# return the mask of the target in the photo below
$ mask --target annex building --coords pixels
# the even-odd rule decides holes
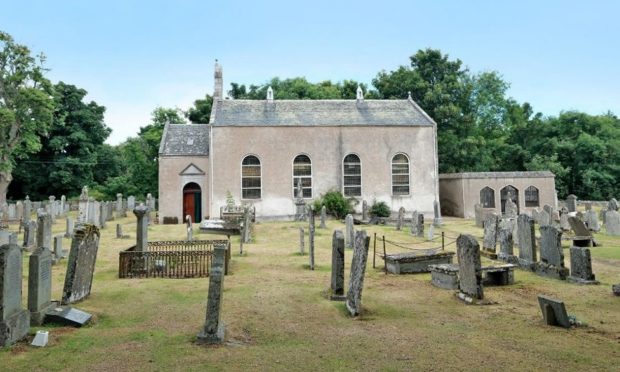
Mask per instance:
[[[394,212],[403,206],[407,211],[417,210],[432,217],[434,201],[439,201],[439,188],[436,123],[411,99],[393,100],[366,100],[359,88],[356,100],[275,100],[270,88],[264,100],[237,100],[224,98],[222,68],[216,62],[214,98],[210,124],[169,124],[165,127],[159,151],[159,218],[176,217],[180,223],[188,213],[197,221],[207,218],[217,218],[229,195],[239,204],[248,203],[254,205],[258,219],[286,219],[295,216],[296,186],[301,185],[303,196],[308,202],[331,190],[339,190],[346,196],[358,199],[357,211],[361,213],[362,199],[370,205],[375,201],[385,201]]]

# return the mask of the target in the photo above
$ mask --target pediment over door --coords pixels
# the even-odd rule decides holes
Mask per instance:
[[[192,163],[191,163],[179,174],[182,176],[190,176],[201,175],[205,175],[205,172],[199,168],[199,167]]]

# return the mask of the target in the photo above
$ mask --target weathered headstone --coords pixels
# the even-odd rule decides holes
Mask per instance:
[[[537,260],[534,221],[532,218],[524,214],[520,214],[517,218],[518,229],[519,253],[519,265],[528,269],[532,269]]]
[[[349,213],[345,218],[345,238],[346,248],[353,248],[355,236],[354,225],[353,216]]]
[[[299,231],[300,240],[299,242],[300,254],[303,255],[305,254],[304,248],[305,249],[304,245],[305,245],[304,241],[305,239],[305,235],[304,228],[300,226]]]
[[[584,219],[585,224],[590,231],[594,231],[596,232],[600,231],[600,226],[597,213],[594,210],[591,209],[587,210],[585,214]]]
[[[482,300],[484,297],[482,281],[481,261],[480,254],[480,248],[478,243],[474,237],[470,235],[460,235],[457,239],[457,255],[459,267],[459,287],[458,298],[468,303],[473,303]]]
[[[43,247],[51,251],[52,249],[52,227],[51,216],[44,212],[39,212],[37,220],[38,224],[37,229],[37,237],[36,248]]]
[[[346,306],[351,316],[356,316],[360,314],[362,310],[361,302],[364,278],[368,255],[369,242],[370,238],[366,236],[366,231],[358,231],[355,235],[355,240],[350,274],[349,285],[347,293]]]
[[[127,209],[132,210],[135,208],[135,196],[129,196],[127,199]]]
[[[505,216],[509,218],[514,218],[518,215],[518,210],[517,205],[513,202],[511,198],[508,198],[505,203]]]
[[[434,224],[429,224],[428,234],[427,239],[428,241],[432,241],[434,238]]]
[[[315,224],[314,206],[311,205],[308,212],[309,224],[309,260],[310,270],[314,270],[315,262],[315,256],[314,258],[315,253],[314,246]]]
[[[44,247],[39,247],[29,256],[28,291],[28,309],[30,312],[30,319],[31,325],[39,325],[43,324],[45,313],[55,305],[51,301],[51,292],[52,284],[51,280],[52,260],[52,255],[50,251]]]
[[[475,225],[478,227],[483,227],[483,208],[481,204],[477,203],[474,205],[475,217]]]
[[[344,301],[344,250],[344,234],[339,229],[333,232],[332,243],[332,256],[331,279],[331,288],[330,299],[333,300]]]
[[[496,249],[497,237],[499,225],[499,217],[495,214],[490,214],[485,218],[484,225],[483,248],[483,254],[493,259],[497,257],[496,254]]]
[[[581,284],[599,284],[592,270],[592,266],[590,249],[586,247],[578,247],[574,246],[570,248],[570,258],[571,264],[570,275],[568,278],[569,281]]]
[[[608,210],[605,215],[605,223],[606,231],[607,235],[614,236],[620,236],[620,213],[615,210]]]
[[[573,194],[571,194],[567,196],[567,199],[566,204],[569,212],[576,212],[577,210],[577,197]]]
[[[60,213],[60,214],[65,215],[67,212],[67,208],[66,197],[65,195],[61,195],[60,206],[59,205]]]
[[[560,226],[563,231],[568,231],[571,229],[570,225],[568,221],[569,216],[567,211],[560,213]]]
[[[135,207],[133,211],[134,214],[137,218],[136,241],[136,251],[148,251],[148,222],[145,217],[149,209],[145,205],[140,205]]]
[[[32,207],[32,203],[29,198],[29,196],[26,196],[24,203],[24,212],[23,223],[24,227],[29,223],[31,219]]]
[[[72,218],[71,217],[67,217],[66,220],[66,231],[64,235],[67,238],[69,238],[73,236],[74,224],[74,222]]]
[[[591,239],[593,240],[591,232],[588,230],[584,222],[577,217],[576,216],[574,217],[572,216],[568,218],[568,221],[571,227],[575,234],[575,237],[580,238],[586,238]]]
[[[322,206],[321,210],[320,221],[320,228],[324,229],[325,227],[326,229],[326,206]]]
[[[0,230],[0,246],[7,244],[17,244],[17,235],[14,233],[10,231],[6,230]]]
[[[614,198],[612,198],[608,203],[607,210],[612,211],[619,211],[620,203]]]
[[[362,219],[363,221],[367,221],[368,219],[368,205],[366,201],[367,200],[363,200],[362,205]]]
[[[514,247],[513,234],[511,229],[501,228],[498,234],[498,238],[500,249],[498,256],[498,258],[506,262],[511,263],[515,263],[519,261],[514,254]]]
[[[193,234],[192,219],[190,215],[186,215],[185,219],[186,221],[186,230],[187,232],[186,241],[192,241],[193,239]],[[117,224],[117,236],[118,238],[118,233],[120,226],[121,225]],[[241,237],[241,241],[243,242],[243,237]],[[121,235],[122,237],[122,232]]]
[[[221,313],[223,297],[224,273],[224,267],[227,248],[225,244],[216,244],[214,248],[214,256],[209,275],[209,284],[207,305],[206,316],[206,320],[204,325],[197,337],[198,343],[205,344],[216,344],[223,343],[225,338],[225,326],[221,318]]]
[[[27,225],[24,226],[24,237],[23,246],[25,249],[29,249],[35,246],[36,241],[37,223],[36,221],[30,220]]]
[[[416,212],[418,211],[414,211],[412,214],[411,229],[410,231],[411,235],[419,237],[423,237],[424,235],[424,215],[421,213]]]
[[[540,229],[541,236],[540,241],[540,258],[541,260],[536,267],[536,273],[540,275],[562,280],[566,279],[570,271],[564,266],[564,256],[561,244],[562,232],[558,229],[552,226],[541,226]]]
[[[53,257],[55,261],[59,261],[61,259],[66,258],[66,254],[63,250],[63,244],[62,246],[63,236],[61,235],[56,235],[55,237],[54,235],[53,252],[54,253]]]
[[[6,347],[11,345],[27,336],[30,324],[30,312],[22,307],[22,253],[20,247],[15,244],[7,244],[0,246],[0,347]]]
[[[131,236],[123,234],[122,227],[122,225],[120,224],[116,224],[116,238],[119,239],[127,239]]]
[[[33,346],[39,347],[43,347],[47,345],[49,338],[49,331],[46,331],[38,330],[31,344]]]
[[[74,233],[69,254],[61,304],[69,304],[84,299],[90,294],[95,266],[100,236],[99,229],[93,225],[86,224],[76,227]]]
[[[441,214],[439,203],[436,199],[433,203],[434,211],[434,216],[433,225],[437,227],[441,226],[443,224]]]
[[[23,219],[24,207],[22,202],[21,201],[17,201],[15,207],[16,205],[16,220],[22,221]]]
[[[538,214],[537,222],[541,227],[545,226],[549,226],[551,223],[551,217],[547,211],[543,209]]]
[[[398,215],[397,219],[396,230],[399,231],[401,230],[404,222],[405,207],[400,207],[398,211]]]
[[[538,295],[538,301],[544,318],[545,324],[553,326],[558,326],[566,328],[570,328],[571,324],[566,311],[564,303],[562,301],[545,296],[541,295]]]

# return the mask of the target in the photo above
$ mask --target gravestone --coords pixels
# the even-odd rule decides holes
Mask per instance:
[[[571,229],[570,225],[568,221],[569,216],[567,210],[565,211],[560,213],[560,228],[564,231],[568,231]]]
[[[405,209],[404,207],[400,207],[398,211],[398,214],[396,228],[397,231],[400,231],[402,228],[404,220]]]
[[[69,304],[84,299],[90,294],[95,266],[100,235],[98,227],[92,225],[86,224],[77,227],[74,232],[69,254],[61,304]]]
[[[119,217],[121,215],[124,209],[123,208],[123,194],[121,193],[117,193],[116,196],[117,197],[115,209],[119,213]]]
[[[24,213],[23,222],[24,228],[29,223],[31,219],[32,207],[32,203],[29,198],[29,196],[26,196],[24,203]]]
[[[564,256],[561,244],[562,236],[562,232],[558,229],[552,226],[541,226],[540,229],[541,236],[540,241],[540,258],[541,260],[536,267],[536,273],[540,275],[566,281],[569,271],[564,265]]]
[[[35,246],[36,241],[37,223],[36,221],[32,220],[27,223],[28,224],[24,226],[24,236],[23,247],[26,249],[30,249]]]
[[[339,230],[335,230],[332,239],[332,256],[331,279],[331,287],[330,300],[345,301],[344,292],[344,234]]]
[[[192,241],[193,239],[193,233],[191,216],[187,214],[185,218],[186,222],[186,233],[187,231],[186,241]],[[119,234],[119,232],[120,224],[117,224],[117,239]],[[243,235],[240,239],[243,244]],[[122,233],[121,231],[121,235],[122,237]]]
[[[52,255],[50,251],[44,247],[39,247],[29,256],[28,291],[28,309],[30,312],[30,321],[31,325],[42,325],[45,317],[46,312],[55,306],[51,301],[51,294],[52,284],[51,280],[52,260]]]
[[[620,213],[615,210],[608,210],[605,215],[605,223],[606,231],[607,235],[614,236],[620,236]]]
[[[506,262],[511,263],[517,263],[518,261],[517,257],[514,254],[514,243],[512,230],[507,228],[500,228],[498,235],[498,238],[500,249],[498,256],[498,258]]]
[[[618,211],[620,206],[619,202],[614,198],[612,198],[608,203],[607,210],[612,211]]]
[[[15,220],[16,218],[16,208],[15,204],[9,204],[8,207],[8,219],[11,220]]]
[[[136,241],[136,246],[135,250],[144,252],[148,250],[148,222],[145,216],[148,211],[148,207],[143,205],[139,205],[133,209],[133,213],[137,218]]]
[[[532,269],[537,259],[534,220],[526,214],[522,214],[517,217],[519,249],[519,265],[524,268],[528,269]]]
[[[490,214],[485,218],[484,225],[483,248],[482,254],[488,257],[493,259],[497,258],[496,251],[497,236],[499,227],[499,217],[495,214]]]
[[[7,244],[17,244],[17,235],[14,233],[7,230],[0,230],[0,246]]]
[[[576,212],[577,210],[577,198],[575,195],[571,194],[567,196],[567,199],[566,204],[569,212]]]
[[[584,220],[585,224],[590,231],[594,231],[596,232],[600,231],[600,226],[597,213],[594,210],[591,209],[587,210],[584,216]]]
[[[60,206],[59,205],[60,213],[60,214],[65,215],[67,212],[66,196],[65,195],[61,195]]]
[[[346,248],[348,248],[352,249],[354,244],[355,237],[354,224],[353,216],[351,214],[347,214],[345,218],[345,238]]]
[[[43,247],[51,251],[52,249],[52,225],[51,216],[44,212],[39,212],[37,219],[38,224],[37,229],[37,237],[36,248]]]
[[[605,215],[607,211],[607,209],[604,209],[604,208],[599,211],[599,218],[603,225],[604,223],[605,225]]]
[[[428,234],[427,239],[428,241],[432,241],[434,238],[434,224],[429,224]]]
[[[424,235],[424,215],[421,213],[416,212],[418,211],[414,211],[412,214],[411,229],[410,231],[411,235],[419,237],[423,237]]]
[[[543,209],[538,213],[537,220],[538,224],[542,227],[545,226],[549,226],[551,223],[551,217],[547,211]]]
[[[443,224],[441,214],[439,203],[436,199],[433,203],[434,211],[434,216],[433,225],[437,227],[441,226]]]
[[[542,295],[538,295],[538,301],[544,318],[545,324],[553,326],[558,326],[566,328],[570,328],[571,324],[563,302],[559,300]]]
[[[71,238],[73,235],[74,226],[74,222],[72,218],[71,217],[67,217],[66,220],[66,231],[64,235],[67,238]]]
[[[21,221],[23,220],[24,208],[23,204],[21,201],[17,201],[16,204],[16,218],[17,220]]]
[[[594,245],[597,245],[593,238],[591,232],[587,228],[583,221],[582,221],[577,217],[571,217],[567,218],[570,225],[575,234],[575,238],[578,240],[591,240]]]
[[[127,239],[131,237],[128,235],[123,234],[122,227],[122,225],[121,224],[117,224],[116,227],[116,238],[119,239]]]
[[[241,232],[241,239],[243,243],[250,243],[252,238],[251,234],[252,232],[252,218],[253,214],[252,209],[248,206],[244,206],[243,211],[243,224]]]
[[[326,227],[326,206],[322,206],[321,210],[320,221],[320,228],[325,229]]]
[[[483,227],[483,208],[481,204],[477,203],[474,205],[475,217],[475,225],[478,227]]]
[[[314,206],[310,205],[308,212],[309,226],[309,260],[310,270],[314,270],[315,263],[315,259],[314,255],[315,253],[314,246],[315,224]]]
[[[346,307],[352,317],[361,314],[362,308],[361,303],[363,286],[365,271],[367,265],[368,251],[370,238],[366,236],[366,231],[358,231],[355,235],[355,240],[350,274],[349,285],[346,297]]]
[[[212,264],[209,275],[209,284],[206,315],[206,320],[204,325],[197,337],[198,344],[216,344],[223,343],[225,338],[225,326],[221,318],[221,313],[223,297],[224,273],[224,266],[227,248],[225,244],[216,244],[214,248],[214,255]]]
[[[367,221],[368,219],[368,205],[366,201],[367,200],[363,200],[362,205],[362,221]]]
[[[28,333],[30,324],[30,312],[22,307],[22,253],[20,247],[15,244],[7,244],[0,246],[0,347],[7,347],[26,337]]]
[[[518,214],[518,210],[517,205],[513,202],[511,198],[508,198],[505,203],[505,216],[508,218],[516,218]]]
[[[63,250],[62,242],[63,240],[63,236],[61,235],[56,235],[55,237],[54,235],[54,240],[53,247],[54,247],[53,251],[54,255],[53,258],[54,258],[53,263],[55,262],[54,261],[58,261],[61,259],[66,258],[66,254]]]
[[[299,233],[300,239],[299,244],[300,254],[303,255],[305,254],[304,249],[304,241],[305,237],[304,228],[302,227],[299,228]]]
[[[484,295],[483,290],[480,251],[479,244],[473,236],[460,234],[457,240],[457,254],[459,269],[459,287],[458,298],[468,303],[474,303],[484,299]]]
[[[586,247],[578,247],[574,246],[570,248],[570,256],[571,264],[570,275],[568,278],[569,281],[581,284],[599,284],[592,270],[591,256],[590,249]]]
[[[46,331],[38,330],[31,344],[33,346],[39,347],[43,347],[47,345],[49,338],[49,331]]]
[[[132,210],[135,208],[135,197],[133,196],[129,196],[127,199],[127,209]]]

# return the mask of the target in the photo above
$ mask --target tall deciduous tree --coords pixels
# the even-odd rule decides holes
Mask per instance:
[[[0,205],[5,204],[7,191],[12,179],[12,174],[16,158],[38,151],[41,147],[39,135],[45,134],[52,121],[53,105],[51,84],[44,76],[45,70],[42,66],[44,61],[44,56],[33,57],[27,47],[16,43],[10,35],[0,31]]]
[[[191,123],[198,124],[207,124],[209,123],[213,100],[212,96],[207,94],[204,99],[198,99],[194,101],[194,106],[189,108],[185,115],[190,121]]]

